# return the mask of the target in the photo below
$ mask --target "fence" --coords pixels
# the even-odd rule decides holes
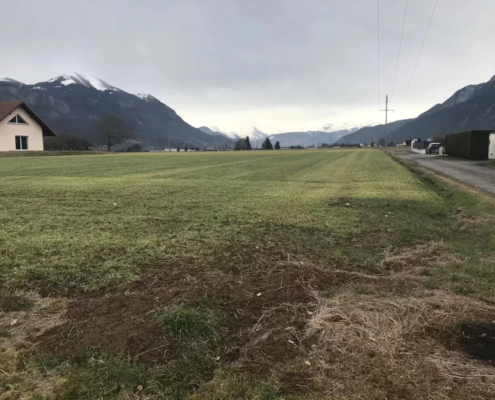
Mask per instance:
[[[472,131],[469,131],[446,135],[445,144],[447,154],[458,157],[476,160],[488,159],[489,139],[489,135],[495,132],[492,130],[476,130]]]

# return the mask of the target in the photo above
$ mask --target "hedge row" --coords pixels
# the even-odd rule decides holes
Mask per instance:
[[[493,130],[477,130],[473,131],[469,131],[446,135],[445,144],[447,154],[458,157],[477,160],[488,159],[489,137],[490,133],[495,133]]]

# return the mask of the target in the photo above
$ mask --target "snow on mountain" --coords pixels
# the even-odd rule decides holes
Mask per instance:
[[[38,82],[34,85],[46,83],[49,83],[61,86],[77,85],[81,85],[87,88],[93,88],[99,91],[110,91],[112,92],[121,90],[113,86],[98,78],[93,77],[74,72],[69,72],[53,78],[45,82]],[[150,94],[138,93],[133,95],[147,102],[154,101],[160,101]],[[5,78],[6,81],[17,82],[9,78]],[[43,89],[42,87],[34,86],[35,89]]]
[[[223,136],[227,138],[231,139],[233,138],[229,136],[222,132],[216,131],[213,130],[205,126],[202,126],[197,129],[211,136]]]
[[[49,80],[46,82],[55,83],[59,83],[60,85],[67,86],[73,84],[78,84],[84,86],[88,88],[93,88],[102,91],[111,90],[109,91],[119,90],[100,79],[89,76],[84,75],[74,72],[69,72],[56,77]]]
[[[134,95],[142,99],[142,100],[149,101],[158,100],[155,97],[149,94],[138,93]]]
[[[309,136],[319,135],[322,133],[338,133],[342,135],[354,132],[366,126],[371,126],[378,125],[379,123],[360,125],[346,123],[342,124],[325,124],[322,128],[311,131],[295,131],[289,132],[278,129],[278,130],[271,129],[267,127],[263,127],[259,128],[255,126],[251,127],[241,127],[230,130],[224,130],[217,126],[211,126],[210,128],[204,127],[199,129],[206,128],[203,132],[208,133],[206,130],[210,130],[216,134],[222,134],[236,140],[248,136],[252,140],[260,140],[277,135],[288,133],[292,134],[296,133],[301,136]]]
[[[269,135],[255,126],[246,128],[247,127],[241,127],[237,128],[233,131],[227,131],[223,130],[216,126],[212,126],[212,130],[219,132],[231,138],[236,139],[248,137],[253,140],[265,139]]]
[[[22,84],[10,78],[4,78],[0,83],[0,101],[23,100],[57,133],[70,132],[78,136],[92,140],[96,122],[106,115],[113,115],[123,120],[145,149],[162,149],[169,145],[205,148],[226,145],[232,147],[235,143],[232,139],[219,136],[210,136],[189,125],[170,107],[150,95],[135,95],[110,85],[102,80],[77,73],[65,73],[46,81],[28,84]]]
[[[366,127],[375,126],[381,124],[378,122],[373,122],[375,123],[363,124],[359,125],[347,123],[344,123],[339,125],[331,124],[326,124],[320,131],[328,132],[332,132],[349,131],[349,133],[355,132],[356,131],[364,127]]]

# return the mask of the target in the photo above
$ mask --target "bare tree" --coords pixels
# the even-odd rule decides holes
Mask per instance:
[[[112,147],[123,142],[128,139],[132,138],[132,134],[126,125],[124,121],[116,116],[110,116],[104,116],[98,123],[98,138],[99,143],[106,146],[108,153]]]

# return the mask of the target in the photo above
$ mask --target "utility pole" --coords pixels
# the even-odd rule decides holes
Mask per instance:
[[[171,151],[170,142],[170,132],[168,132],[168,145],[169,153]]]
[[[385,110],[378,110],[381,112],[385,112],[385,131],[384,129],[385,134],[384,138],[385,142],[384,146],[386,147],[387,145],[387,129],[388,117],[388,113],[389,111],[394,112],[394,110],[388,109],[388,95],[386,95],[386,106]]]

